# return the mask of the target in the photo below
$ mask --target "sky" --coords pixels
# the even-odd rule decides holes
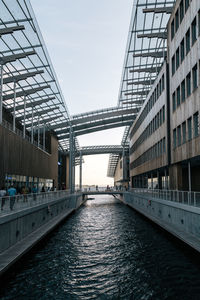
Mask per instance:
[[[117,106],[118,95],[127,40],[133,0],[54,0],[31,0],[32,5],[47,48],[67,105],[70,115],[86,112],[103,108]],[[108,164],[109,155],[97,155],[95,156],[85,156],[83,167],[83,184],[113,185],[113,179],[106,177]],[[121,144],[124,128],[118,128],[80,136],[78,138],[80,146]],[[78,168],[76,168],[76,182],[78,182]]]

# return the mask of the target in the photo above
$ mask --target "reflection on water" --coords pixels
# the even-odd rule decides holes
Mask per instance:
[[[155,299],[186,299],[200,299],[200,279],[199,268],[159,230],[146,221],[132,210],[110,196],[97,196],[94,200],[90,200],[72,216],[56,231],[43,247],[29,257],[24,263],[24,267],[13,275],[2,293],[1,299],[136,299],[140,300]]]

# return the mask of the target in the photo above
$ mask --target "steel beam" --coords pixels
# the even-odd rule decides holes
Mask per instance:
[[[2,28],[0,30],[0,36],[8,34],[11,34],[15,31],[24,30],[25,28],[22,24],[21,26],[17,26]]]
[[[20,59],[25,58],[30,55],[34,55],[37,53],[34,51],[28,51],[30,52],[25,52],[11,55],[2,57],[0,57],[0,64],[5,64],[16,61],[16,60]]]
[[[160,65],[157,67],[145,68],[141,68],[129,70],[130,73],[136,72],[140,73],[144,72],[149,73],[158,73],[161,69]]]
[[[4,84],[7,84],[15,81],[16,82],[27,79],[27,78],[36,76],[36,75],[44,73],[44,72],[45,71],[41,70],[39,71],[38,71],[27,73],[14,76],[4,78],[3,81]]]
[[[33,94],[39,91],[41,91],[47,88],[48,88],[52,87],[49,85],[45,85],[45,86],[34,88],[28,90],[24,90],[16,93],[16,98],[21,97],[25,95],[27,96],[28,95]],[[8,100],[13,99],[14,95],[15,94],[8,94],[4,96],[3,97],[3,101],[4,101]]]
[[[143,9],[143,13],[157,13],[155,14],[160,13],[164,13],[171,14],[173,10],[173,6],[168,7],[164,6],[166,7],[157,7],[147,8]]]
[[[167,51],[157,51],[153,52],[147,52],[143,53],[143,52],[135,54],[133,54],[133,57],[150,57],[159,58],[166,57],[167,53]]]
[[[152,33],[147,33],[139,34],[138,33],[137,38],[156,38],[167,39],[167,32],[150,32]]]
[[[49,112],[53,112],[54,110],[58,110],[59,108],[59,106],[56,107],[47,109],[48,110],[36,111],[35,114],[36,116],[40,116]],[[26,118],[28,119],[32,117],[32,113],[28,113],[30,114],[27,114]],[[18,121],[23,120],[23,116],[19,116],[21,117],[17,117],[17,119],[20,120]]]

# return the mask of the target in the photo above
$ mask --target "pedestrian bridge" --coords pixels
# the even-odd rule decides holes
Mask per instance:
[[[124,191],[115,191],[117,190],[113,191],[112,190],[108,190],[100,191],[96,190],[94,191],[86,191],[82,192],[82,194],[83,196],[88,195],[106,195],[104,194],[113,195],[123,195]]]

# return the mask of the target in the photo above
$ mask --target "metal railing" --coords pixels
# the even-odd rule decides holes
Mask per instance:
[[[141,194],[154,198],[176,202],[191,206],[200,207],[200,192],[194,192],[174,190],[169,190],[149,189],[130,189],[131,192]]]
[[[13,196],[8,196],[0,197],[0,215],[4,215],[9,213],[18,211],[31,207],[37,206],[45,203],[49,203],[52,201],[58,200],[70,194],[70,190],[58,190],[60,191],[46,192],[27,194],[21,194]]]

